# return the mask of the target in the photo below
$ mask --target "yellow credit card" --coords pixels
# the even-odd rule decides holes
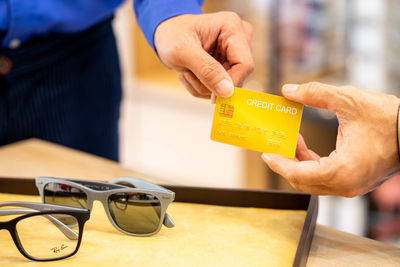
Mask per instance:
[[[288,100],[283,97],[264,93],[257,92],[236,87],[233,95],[228,98],[217,98],[216,102],[211,133],[211,139],[215,141],[237,146],[257,151],[268,153],[275,153],[280,154],[288,158],[294,158],[298,135],[302,116],[303,106],[302,104]]]

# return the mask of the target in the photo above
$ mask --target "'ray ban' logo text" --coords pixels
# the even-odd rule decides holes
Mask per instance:
[[[51,248],[51,251],[54,253],[59,253],[63,250],[67,248],[69,246],[67,246],[63,244],[59,247],[55,247]]]

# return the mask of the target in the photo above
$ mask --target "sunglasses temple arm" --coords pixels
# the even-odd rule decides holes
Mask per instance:
[[[46,217],[54,224],[55,224],[60,231],[63,232],[64,235],[71,240],[76,240],[80,237],[79,236],[76,232],[66,225],[59,220],[54,217],[50,215],[43,215]]]
[[[79,235],[74,231],[66,225],[51,215],[43,214],[42,216],[46,217],[49,220],[68,238],[71,240],[75,240],[78,239]],[[25,214],[34,212],[38,212],[39,211],[20,209],[3,209],[5,210],[0,210],[0,216],[12,215],[21,214]]]
[[[145,189],[149,189],[158,190],[169,193],[171,193],[173,192],[163,187],[153,183],[140,179],[136,178],[125,177],[121,177],[112,180],[108,183],[117,184],[123,182],[129,183],[136,187],[136,188]]]
[[[2,209],[4,210],[0,210],[0,216],[15,215],[19,214],[23,214],[35,212],[39,212],[38,211],[21,209]]]
[[[51,210],[55,210],[61,207],[55,207],[54,205],[48,204],[38,203],[19,201],[9,201],[11,202],[6,202],[0,203],[0,207],[9,206],[21,207],[33,209],[39,211]]]
[[[170,216],[166,213],[164,219],[163,223],[166,227],[171,228],[175,226],[175,225]]]
[[[21,201],[11,201],[9,202],[4,202],[0,203],[0,207],[12,206],[19,207],[29,208],[38,211],[57,211],[61,210],[74,211],[81,211],[82,209],[80,208],[65,206],[56,205],[44,203],[27,202]]]

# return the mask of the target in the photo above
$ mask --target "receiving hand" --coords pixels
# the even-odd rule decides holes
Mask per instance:
[[[239,16],[232,12],[220,12],[215,13],[196,15],[183,15],[171,18],[161,23],[157,28],[155,32],[154,39],[155,46],[159,56],[163,63],[171,69],[180,72],[179,78],[189,92],[194,96],[204,98],[210,98],[210,96],[228,97],[233,95],[234,85],[241,86],[245,78],[253,71],[254,65],[251,53],[251,44],[252,28],[250,24],[240,19]]]
[[[339,122],[336,149],[327,157],[321,157],[312,151],[308,149],[301,135],[298,140],[295,159],[289,159],[276,154],[263,154],[263,158],[270,168],[288,180],[294,188],[311,194],[336,195],[351,197],[367,193],[377,187],[387,179],[400,171],[400,166],[397,141],[397,116],[400,100],[395,96],[364,91],[350,86],[338,87],[313,82],[299,86],[293,85],[284,85],[282,92],[286,98],[312,107],[330,110],[336,114]]]

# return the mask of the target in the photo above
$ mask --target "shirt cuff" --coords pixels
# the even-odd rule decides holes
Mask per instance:
[[[168,19],[179,15],[188,14],[202,14],[201,7],[202,0],[135,0],[134,5],[135,12],[138,23],[146,39],[152,48],[156,51],[154,43],[154,34],[156,29],[160,23]]]

